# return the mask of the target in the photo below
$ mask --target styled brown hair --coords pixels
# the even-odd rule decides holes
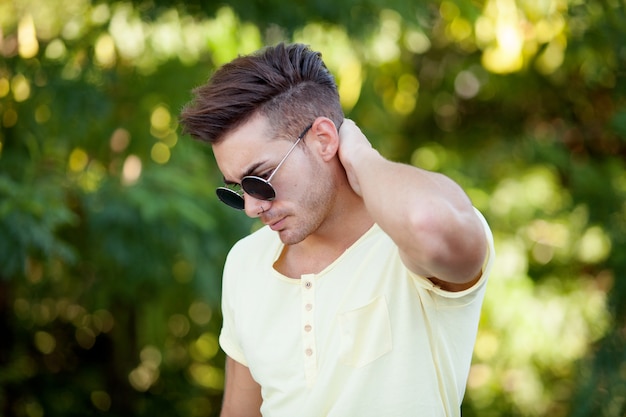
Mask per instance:
[[[275,46],[268,47],[246,56],[240,56],[217,70],[207,83],[193,90],[193,99],[181,111],[180,120],[184,133],[202,141],[217,143],[228,133],[258,114],[268,117],[274,134],[293,137],[301,132],[303,128],[317,117],[324,116],[332,120],[338,128],[343,121],[343,114],[335,81],[321,58],[321,53],[313,51],[306,45],[281,43]]]

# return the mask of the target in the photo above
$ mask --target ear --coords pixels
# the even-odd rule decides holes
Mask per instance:
[[[318,152],[325,162],[332,159],[337,153],[339,145],[339,136],[338,131],[334,123],[331,119],[324,117],[318,117],[313,124],[311,128],[311,132],[315,137]]]

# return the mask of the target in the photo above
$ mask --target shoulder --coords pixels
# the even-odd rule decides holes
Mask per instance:
[[[263,267],[268,265],[271,266],[278,255],[282,247],[282,243],[278,235],[268,227],[264,226],[236,242],[230,250],[227,256],[225,266],[225,274],[233,271],[241,273],[250,269]]]
[[[264,226],[242,238],[234,244],[229,253],[229,257],[235,254],[249,251],[253,249],[257,252],[265,246],[280,242],[278,235],[267,226]]]

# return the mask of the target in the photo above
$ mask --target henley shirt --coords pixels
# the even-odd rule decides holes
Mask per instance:
[[[222,348],[228,356],[249,368],[252,376],[260,385],[263,400],[261,410],[264,417],[458,417],[467,381],[487,279],[493,262],[493,236],[483,216],[476,211],[484,226],[489,246],[481,277],[472,288],[459,292],[444,291],[425,278],[412,273],[402,263],[397,246],[376,223],[335,261],[318,274],[306,274],[297,279],[286,277],[272,268],[284,247],[276,232],[264,227],[239,241],[230,251],[224,269],[222,297],[223,325],[219,340]]]

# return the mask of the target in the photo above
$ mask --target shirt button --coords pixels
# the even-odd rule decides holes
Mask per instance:
[[[305,284],[305,288],[310,289],[312,286],[312,282],[310,281],[306,281]]]
[[[308,324],[304,326],[304,330],[307,332],[310,332],[312,330],[312,326],[309,324]]]
[[[313,307],[313,305],[309,303],[305,305],[306,312],[307,311],[311,311]]]
[[[309,348],[305,350],[305,354],[308,356],[312,356],[313,352],[314,351],[310,348]]]

